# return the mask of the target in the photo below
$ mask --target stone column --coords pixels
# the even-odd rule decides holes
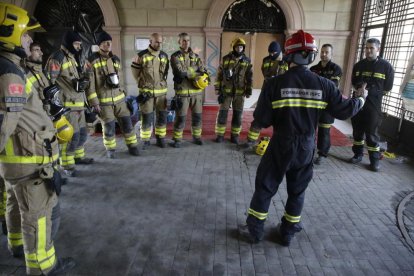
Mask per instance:
[[[220,63],[220,59],[221,39],[222,28],[204,28],[205,36],[205,54],[206,52],[205,61],[205,65],[211,74],[211,85],[207,87],[205,91],[205,95],[204,104],[207,105],[216,105],[218,104],[214,89],[214,84],[217,74],[218,68]]]

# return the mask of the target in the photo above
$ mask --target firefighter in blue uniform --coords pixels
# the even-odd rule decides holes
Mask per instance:
[[[365,48],[365,54],[366,58],[360,61],[354,65],[352,76],[352,83],[355,88],[365,85],[368,91],[367,103],[361,111],[357,115],[352,118],[353,136],[354,140],[352,149],[355,155],[349,160],[354,164],[362,162],[364,142],[364,135],[365,135],[370,161],[370,169],[378,172],[380,155],[379,138],[377,131],[381,121],[382,112],[381,114],[382,97],[392,89],[394,78],[394,70],[389,62],[379,57],[380,46],[380,42],[377,38],[372,38],[367,40]]]
[[[342,75],[342,69],[338,65],[331,61],[332,57],[333,46],[330,44],[324,44],[321,48],[320,57],[321,61],[316,65],[311,67],[310,70],[318,75],[330,80],[334,82],[337,87],[339,86],[339,82]],[[319,119],[318,128],[317,146],[318,152],[318,157],[315,159],[314,164],[319,165],[323,159],[327,157],[331,145],[330,134],[330,130],[331,126],[334,122],[334,118],[327,111],[322,111]]]
[[[280,243],[285,246],[289,245],[295,233],[302,229],[300,221],[302,209],[304,204],[305,191],[313,175],[314,136],[321,110],[325,109],[335,117],[341,119],[345,119],[357,113],[365,102],[363,95],[367,92],[361,87],[355,94],[356,98],[344,99],[334,83],[311,72],[306,66],[312,62],[316,56],[318,51],[313,36],[300,30],[285,41],[286,57],[290,67],[287,72],[266,82],[261,93],[254,113],[254,117],[263,129],[271,126],[277,130],[273,135],[257,170],[255,185],[255,191],[248,210],[247,225],[239,229],[241,236],[255,244],[264,238],[264,223],[267,217],[270,203],[285,175],[287,186],[288,197],[285,207],[285,212],[279,228]]]

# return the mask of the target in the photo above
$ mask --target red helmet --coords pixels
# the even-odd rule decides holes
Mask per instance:
[[[318,53],[318,49],[314,38],[311,34],[307,33],[302,30],[299,30],[286,40],[285,45],[285,53],[288,61],[293,62],[300,65],[306,65],[312,63]]]

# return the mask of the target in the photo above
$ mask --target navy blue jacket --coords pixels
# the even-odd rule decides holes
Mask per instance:
[[[322,62],[321,61],[316,65],[311,67],[310,70],[313,72],[334,82],[337,87],[339,86],[339,82],[342,75],[342,71],[339,65],[338,65],[331,61],[328,62],[325,67],[322,66]]]
[[[368,90],[367,103],[366,107],[377,110],[379,113],[381,110],[382,98],[384,94],[392,89],[394,80],[394,70],[390,63],[379,56],[376,60],[370,61],[367,59],[360,60],[359,62],[354,65],[352,75],[352,83],[355,88],[363,82],[367,83],[366,89]]]
[[[333,82],[328,80],[313,73],[306,66],[296,66],[291,68],[284,74],[278,76],[266,82],[260,95],[257,106],[254,112],[254,119],[263,129],[272,126],[278,135],[287,136],[295,136],[299,135],[308,136],[314,136],[317,126],[320,113],[322,110],[326,110],[334,117],[340,119],[346,119],[354,115],[362,108],[364,101],[362,98],[355,98],[345,99]]]

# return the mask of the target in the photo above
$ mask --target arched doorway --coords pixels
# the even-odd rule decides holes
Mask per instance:
[[[117,11],[116,7],[113,0],[96,0],[96,1],[103,16],[104,24],[104,30],[108,32],[113,38],[113,50],[120,58],[122,55],[120,37],[121,28]],[[40,0],[23,0],[20,6],[27,10],[30,14],[34,14]],[[69,0],[64,2],[70,2]]]
[[[210,71],[213,72],[213,81],[220,61],[221,53],[223,50],[221,46],[222,44],[221,40],[223,31],[222,23],[230,6],[237,2],[246,2],[247,0],[243,1],[227,0],[214,0],[211,5],[208,13],[206,19],[205,38],[206,36],[206,64]],[[301,29],[305,26],[305,17],[300,0],[275,0],[269,1],[263,0],[255,0],[256,3],[263,3],[271,2],[278,5],[285,18],[286,24],[284,31],[283,30],[284,35],[288,35],[294,33],[296,30]],[[217,104],[217,98],[214,93],[214,89],[210,87],[210,88],[206,90],[205,102],[208,104]],[[267,46],[260,45],[260,47],[264,47],[267,53]],[[252,47],[259,47],[257,44]]]
[[[91,45],[96,44],[95,33],[101,32],[104,25],[104,18],[98,3],[94,0],[78,0],[74,1],[54,0],[39,0],[35,10],[34,15],[39,21],[44,29],[47,30],[47,33],[36,33],[34,37],[36,41],[40,42],[42,46],[42,49],[46,58],[53,52],[60,47],[63,33],[67,30],[75,29],[77,31],[81,34],[83,42],[82,48],[83,48],[81,61],[85,60],[90,53]]]
[[[263,77],[261,71],[261,67],[262,59],[269,54],[267,49],[270,42],[277,40],[282,46],[285,40],[286,20],[284,14],[280,7],[272,0],[263,1],[253,0],[240,0],[232,3],[226,11],[223,18],[222,23],[223,32],[221,39],[221,57],[231,51],[230,46],[232,40],[236,37],[242,37],[246,42],[246,54],[252,61],[254,73],[253,71],[253,89],[260,89],[263,82]]]

